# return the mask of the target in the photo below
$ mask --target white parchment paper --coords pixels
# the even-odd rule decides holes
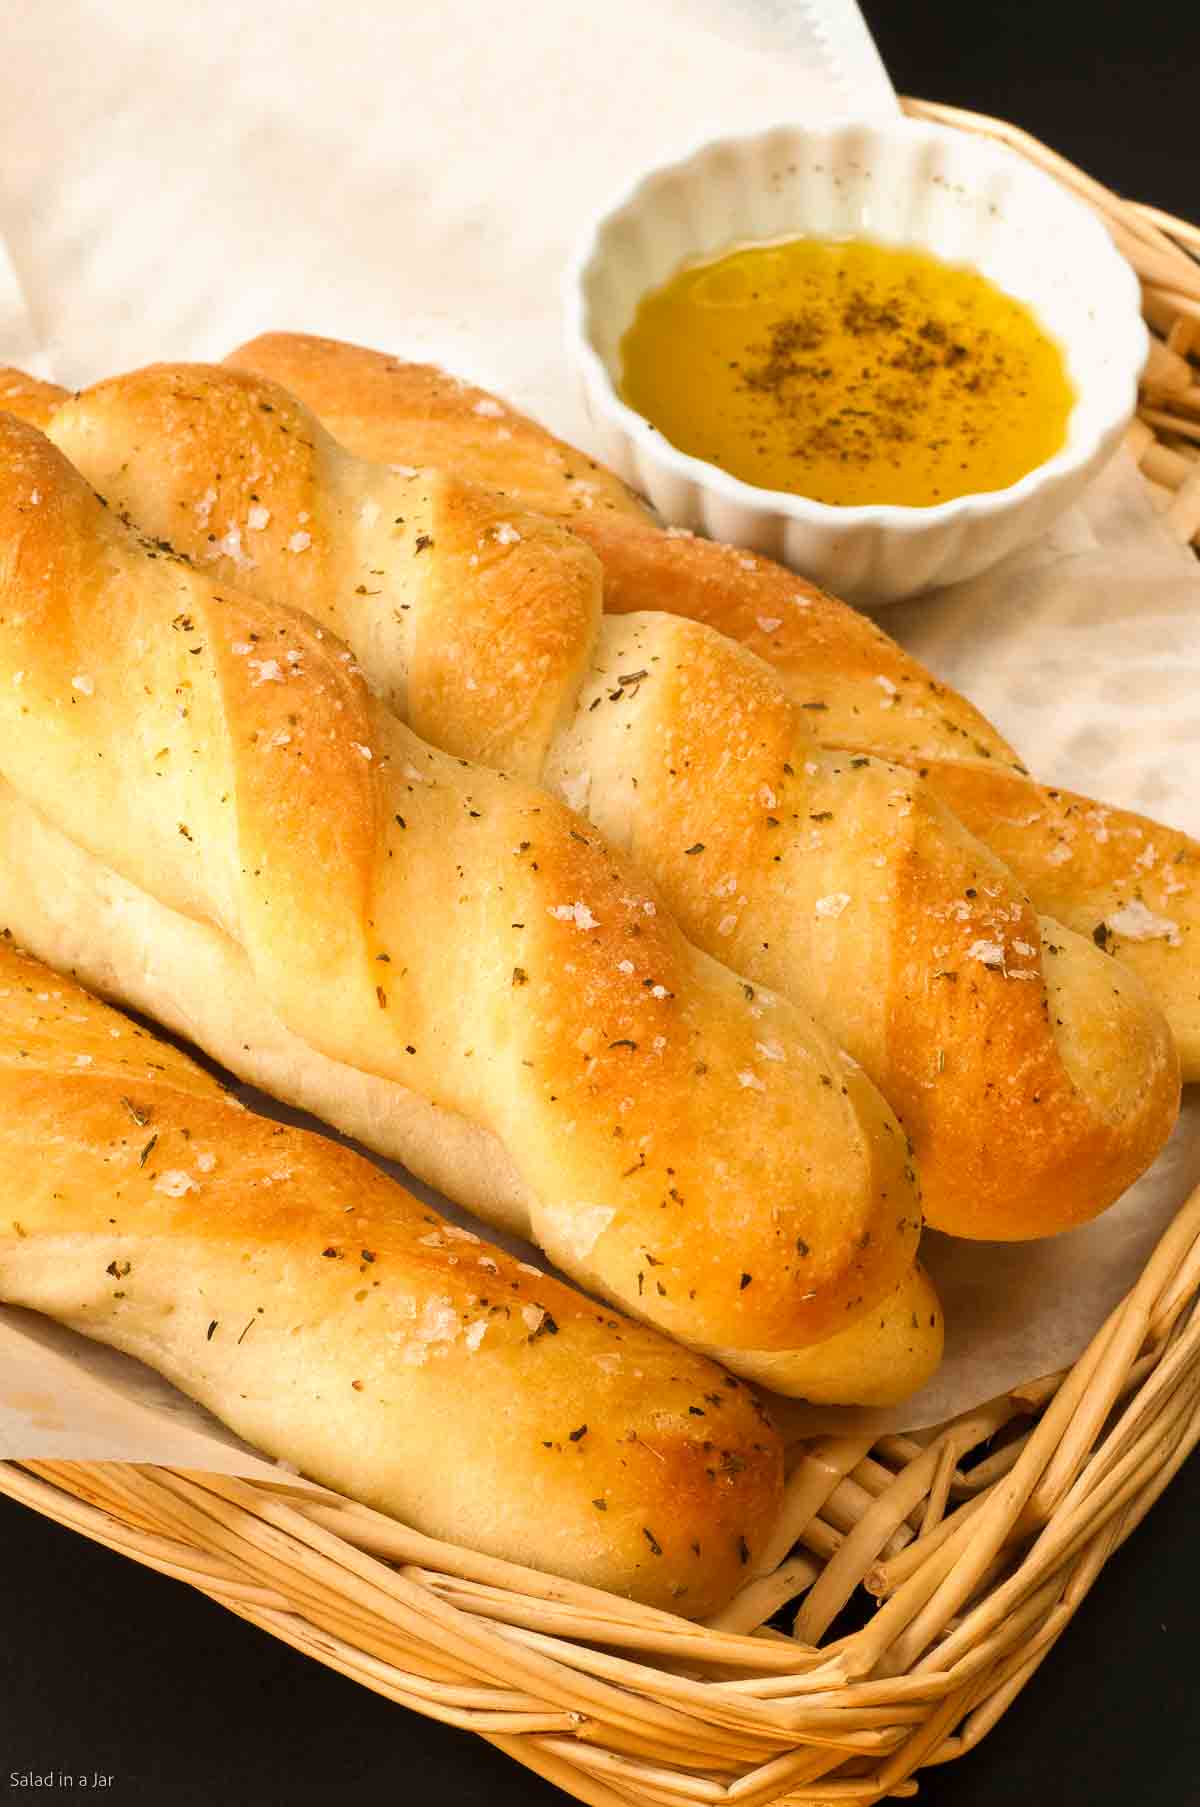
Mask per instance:
[[[545,0],[444,0],[430,8],[264,0],[251,9],[227,0],[40,0],[7,19],[0,71],[0,359],[72,384],[160,358],[213,358],[268,327],[319,331],[438,361],[495,388],[585,446],[589,430],[564,368],[558,306],[560,273],[582,220],[644,168],[718,131],[894,109],[894,97],[851,0],[618,0],[582,11]],[[1120,459],[1044,541],[973,583],[888,613],[887,629],[984,708],[1040,775],[1200,832],[1200,572],[1160,529],[1132,466]],[[1172,1145],[1149,1176],[1097,1224],[1049,1243],[1016,1247],[928,1241],[951,1327],[947,1359],[933,1386],[887,1421],[895,1428],[922,1426],[1071,1360],[1136,1276],[1156,1238],[1200,1175],[1200,1100],[1190,1100]],[[247,1474],[277,1471],[145,1369],[22,1311],[0,1310],[0,1456],[155,1461]]]
[[[316,330],[433,359],[502,390],[572,439],[584,430],[583,412],[564,370],[558,288],[566,251],[587,218],[646,168],[713,134],[788,119],[895,110],[895,100],[853,0],[611,0],[582,8],[544,0],[438,0],[436,5],[305,0],[32,0],[6,10],[0,71],[0,231],[11,261],[0,326],[18,322],[13,363],[34,356],[70,385],[159,358],[215,358],[266,327]]]

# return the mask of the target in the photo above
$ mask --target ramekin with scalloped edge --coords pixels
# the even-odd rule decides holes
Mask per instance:
[[[1036,536],[1079,494],[1116,448],[1131,418],[1148,345],[1136,279],[1096,215],[1059,184],[1004,146],[930,123],[902,119],[810,130],[784,124],[754,136],[710,140],[682,161],[654,170],[588,226],[566,282],[568,352],[581,380],[599,455],[648,497],[666,521],[769,555],[849,599],[871,607],[975,575]],[[1077,396],[1061,451],[1007,488],[970,494],[933,506],[835,506],[754,486],[679,450],[620,398],[620,342],[644,293],[667,280],[686,260],[714,255],[733,245],[803,235],[870,240],[924,249],[951,263],[969,265],[1030,308],[1062,349]]]

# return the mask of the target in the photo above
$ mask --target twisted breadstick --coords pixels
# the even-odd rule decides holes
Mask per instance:
[[[617,613],[659,608],[706,623],[769,661],[824,745],[883,756],[916,769],[968,827],[1010,867],[1041,911],[1096,941],[1141,976],[1168,1017],[1179,1047],[1185,1079],[1200,1079],[1200,844],[1140,816],[1035,782],[1000,735],[967,700],[939,682],[868,619],[769,560],[658,527],[613,474],[582,459],[526,416],[440,370],[308,335],[267,334],[231,354],[230,364],[275,379],[308,403],[343,445],[368,459],[442,465],[465,477],[495,484],[529,507],[565,518],[602,558],[605,610]]]
[[[179,916],[209,924],[241,952],[265,1001],[292,1034],[327,1058],[405,1087],[443,1110],[438,1132],[452,1139],[462,1121],[497,1135],[522,1178],[532,1235],[566,1271],[683,1338],[745,1357],[802,1348],[861,1318],[911,1275],[920,1217],[902,1134],[874,1089],[789,1002],[743,982],[689,946],[639,877],[545,793],[429,749],[367,692],[349,654],[308,618],[220,585],[124,526],[39,432],[0,416],[0,769],[22,801],[93,858]]]
[[[193,1062],[5,942],[0,944],[0,1295],[145,1360],[250,1441],[316,1479],[407,1521],[427,1533],[698,1617],[726,1602],[770,1534],[781,1496],[782,1446],[751,1394],[722,1371],[439,1218],[363,1160],[325,1139],[248,1114]]]
[[[43,428],[47,426],[70,392],[57,385],[29,375],[15,367],[0,365],[0,410],[14,414],[18,418]]]
[[[371,1148],[404,1162],[431,1185],[462,1200],[488,1221],[528,1235],[533,1202],[508,1153],[495,1135],[444,1110],[406,1088],[328,1058],[291,1033],[263,1000],[242,950],[212,925],[172,911],[119,876],[53,828],[0,779],[0,919],[24,942],[36,942],[39,955],[59,972],[71,971],[92,988],[156,1017],[262,1089],[326,1119]],[[940,1359],[944,1329],[940,1305],[929,1279],[917,1264],[880,1306],[835,1335],[802,1350],[741,1352],[742,1367],[762,1383],[817,1403],[887,1405],[909,1397],[928,1378]]]
[[[453,752],[519,772],[565,798],[650,871],[696,944],[813,1010],[893,1102],[915,1143],[931,1223],[956,1233],[996,1238],[1050,1233],[1094,1215],[1122,1191],[1157,1152],[1173,1120],[1179,1082],[1167,1029],[1136,985],[1076,935],[1038,917],[1010,876],[910,775],[869,758],[823,754],[766,665],[707,628],[665,613],[602,619],[596,560],[566,529],[441,472],[398,472],[348,458],[295,399],[264,380],[202,366],[158,366],[90,389],[55,415],[50,434],[113,505],[254,593],[298,603],[350,640],[372,681],[423,737]]]
[[[1136,972],[1155,997],[1175,1035],[1185,1080],[1200,1080],[1200,844],[1176,829],[1034,779],[1000,735],[964,698],[940,683],[874,624],[772,562],[708,541],[672,535],[599,514],[572,523],[605,563],[605,609],[625,613],[653,605],[705,622],[762,656],[807,715],[823,745],[882,756],[916,771],[973,834],[986,843],[1028,890],[1040,912],[1060,921]]]

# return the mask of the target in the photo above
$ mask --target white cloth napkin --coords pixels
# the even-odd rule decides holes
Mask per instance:
[[[268,0],[250,8],[223,0],[40,0],[7,19],[0,69],[0,358],[73,385],[157,358],[215,358],[264,328],[308,329],[437,360],[500,391],[583,444],[589,430],[567,377],[558,321],[560,272],[583,219],[647,167],[718,131],[892,109],[896,103],[853,0],[611,0],[604,8],[565,8],[548,0],[444,0],[433,8]],[[984,707],[1042,776],[1140,807],[1200,834],[1200,725],[1193,682],[1200,667],[1200,575],[1161,532],[1131,467],[1119,462],[1042,544],[971,584],[888,614],[887,628]],[[951,1352],[935,1386],[892,1422],[921,1425],[1070,1359],[1132,1279],[1160,1228],[1200,1174],[1200,1113],[1190,1113],[1167,1158],[1102,1224],[1033,1250],[930,1243],[952,1325]],[[165,1461],[246,1473],[269,1468],[147,1371],[22,1312],[0,1311],[0,1456]]]

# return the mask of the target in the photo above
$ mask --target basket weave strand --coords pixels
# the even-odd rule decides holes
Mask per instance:
[[[781,1551],[774,1572],[753,1578],[716,1625],[705,1627],[433,1540],[336,1496],[212,1475],[118,1464],[0,1464],[0,1488],[50,1517],[190,1585],[300,1650],[401,1705],[484,1736],[581,1801],[614,1804],[869,1802],[907,1791],[919,1765],[945,1762],[976,1745],[1040,1666],[1109,1558],[1144,1516],[1200,1437],[1200,1188],[1172,1223],[1138,1283],[1071,1370],[911,1438],[827,1439],[792,1451],[786,1534],[827,1558]],[[819,1650],[813,1643],[861,1582],[883,1603],[867,1626]],[[764,1622],[803,1588],[793,1638]],[[973,1470],[962,1461],[995,1437],[1011,1437]]]
[[[0,1490],[80,1534],[192,1587],[291,1646],[402,1706],[480,1735],[566,1793],[595,1807],[776,1807],[910,1796],[918,1768],[955,1759],[978,1744],[1044,1662],[1112,1554],[1131,1535],[1200,1439],[1200,1188],[1170,1225],[1139,1281],[1070,1370],[1020,1387],[939,1427],[910,1436],[828,1437],[790,1449],[784,1511],[770,1548],[733,1603],[707,1627],[426,1537],[359,1504],[303,1488],[158,1467],[33,1461],[0,1463]],[[1129,443],[1170,532],[1200,549],[1200,229],[1116,196],[1013,125],[909,99],[906,112],[1003,140],[1073,189],[1102,216],[1139,277],[1153,346]],[[859,1588],[880,1604],[864,1628],[819,1645]]]

